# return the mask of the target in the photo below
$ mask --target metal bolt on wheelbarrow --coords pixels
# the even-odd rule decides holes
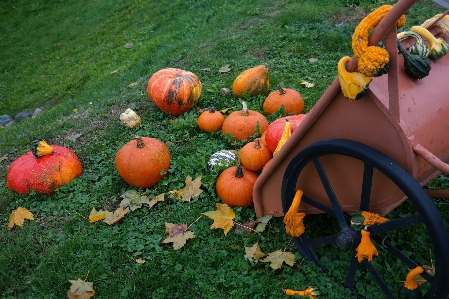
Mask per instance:
[[[426,271],[420,275],[426,281],[422,284],[423,298],[447,298],[449,294],[449,232],[437,208],[423,187],[442,173],[449,173],[449,84],[449,55],[431,63],[431,70],[428,76],[419,81],[407,76],[403,67],[403,57],[398,54],[395,21],[412,6],[415,1],[399,0],[370,35],[369,45],[376,45],[382,40],[390,56],[390,68],[388,74],[373,79],[366,94],[359,100],[351,102],[343,96],[338,79],[335,79],[280,151],[261,174],[256,183],[253,191],[255,211],[258,217],[268,214],[279,217],[284,215],[291,205],[297,189],[304,193],[299,210],[307,214],[304,221],[314,218],[314,224],[307,226],[304,234],[294,239],[297,250],[306,259],[314,262],[331,276],[342,277],[333,273],[335,266],[326,252],[340,250],[345,274],[342,284],[364,299],[363,282],[370,282],[369,288],[379,289],[379,297],[396,298],[401,282],[390,277],[405,276],[409,270],[421,265],[432,267],[433,271]],[[371,262],[357,260],[355,249],[360,242],[361,232],[351,227],[351,214],[357,210],[367,211],[387,217],[390,221],[367,228],[380,253]],[[415,230],[419,230],[427,239],[415,242],[412,249],[409,240]],[[449,38],[434,26],[427,29],[437,36],[449,42]],[[357,63],[354,58],[347,65],[348,71],[356,71]],[[441,190],[444,197],[448,197],[448,190]]]

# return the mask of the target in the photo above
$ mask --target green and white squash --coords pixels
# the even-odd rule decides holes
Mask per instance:
[[[427,76],[430,72],[431,66],[428,60],[424,58],[419,55],[409,53],[403,46],[399,39],[398,42],[398,48],[400,52],[404,58],[404,64],[405,72],[410,76],[416,79],[421,79]]]
[[[211,155],[208,162],[208,166],[211,171],[212,171],[219,167],[223,167],[226,168],[231,166],[236,162],[236,158],[237,158],[234,152],[229,150],[221,150]]]
[[[426,59],[429,55],[430,50],[429,49],[424,43],[424,42],[422,38],[418,33],[411,31],[405,31],[397,34],[397,39],[402,40],[408,37],[412,37],[416,40],[416,44],[412,46],[408,49],[411,54],[415,54],[420,56]]]

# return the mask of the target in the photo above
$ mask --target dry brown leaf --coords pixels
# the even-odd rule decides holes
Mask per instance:
[[[202,176],[197,177],[193,182],[191,176],[187,176],[186,181],[185,179],[186,187],[183,188],[179,190],[179,194],[180,194],[182,200],[185,201],[190,202],[191,199],[200,195],[200,194],[204,191],[200,189]]]
[[[0,158],[0,162],[2,162],[2,161],[7,159],[8,158],[8,154],[6,154],[1,157]]]
[[[164,201],[164,198],[165,194],[163,193],[158,195],[150,201],[149,200],[149,204],[148,202],[150,208],[155,205],[155,204],[159,202]]]
[[[69,280],[72,284],[70,288],[67,293],[67,297],[70,299],[88,299],[92,297],[95,293],[92,282],[87,282],[80,279],[76,280]]]
[[[128,206],[125,210],[122,206],[120,206],[113,212],[106,211],[106,216],[104,220],[103,218],[103,222],[107,223],[107,224],[111,225],[121,220],[130,209]]]
[[[211,211],[203,213],[203,215],[204,215],[214,220],[214,221],[210,228],[212,229],[215,228],[220,228],[224,230],[224,234],[226,235],[234,225],[235,212],[226,204],[221,204],[217,203],[216,205],[217,209],[216,211]]]
[[[316,58],[310,58],[308,59],[310,63],[314,63],[318,61],[318,59]]]
[[[218,70],[221,73],[226,73],[231,71],[232,69],[231,67],[230,69],[230,64],[227,64],[223,66]]]
[[[289,252],[285,252],[281,250],[277,250],[268,254],[269,255],[265,258],[260,260],[262,262],[268,263],[269,262],[272,269],[276,270],[281,268],[284,262],[292,267],[295,263],[295,256],[294,254]]]
[[[259,260],[263,257],[267,255],[261,251],[258,242],[257,242],[251,247],[245,247],[245,253],[246,251],[245,257],[246,257],[252,260]]]
[[[168,243],[173,243],[173,247],[176,251],[177,250],[183,247],[188,239],[194,238],[194,233],[190,231],[187,230],[187,224],[179,224],[167,223],[166,221],[165,225],[166,227],[166,231],[169,235],[166,239],[161,242],[165,244]]]
[[[129,207],[131,211],[133,211],[137,209],[142,207],[142,204],[148,204],[149,206],[149,198],[150,197],[141,195],[140,193],[135,190],[128,190],[123,194],[121,196],[123,199],[120,204],[121,206],[125,207]]]
[[[92,208],[92,209],[89,216],[89,221],[90,223],[94,223],[94,222],[102,220],[106,218],[106,211],[100,210],[98,211],[94,208]]]
[[[32,220],[34,220],[34,217],[32,213],[27,209],[22,207],[18,207],[17,209],[12,211],[10,216],[9,218],[8,229],[11,230],[15,225],[20,226],[23,224],[25,219]]]

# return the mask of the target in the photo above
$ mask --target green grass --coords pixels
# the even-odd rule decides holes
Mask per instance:
[[[231,87],[236,76],[245,69],[264,63],[270,66],[272,87],[279,85],[299,90],[305,100],[305,111],[309,111],[336,76],[336,65],[340,57],[352,54],[350,42],[353,29],[370,10],[389,1],[267,1],[177,1],[107,0],[93,1],[24,0],[0,2],[0,114],[12,114],[43,106],[44,112],[37,117],[0,129],[0,287],[2,298],[64,298],[71,280],[86,279],[93,282],[97,298],[285,298],[280,288],[286,279],[285,287],[299,289],[312,285],[320,286],[324,298],[354,298],[335,278],[342,279],[346,264],[334,250],[322,251],[323,259],[332,261],[331,274],[323,275],[317,267],[296,254],[296,266],[273,270],[264,263],[252,263],[244,258],[244,247],[259,242],[265,253],[280,249],[295,250],[284,230],[281,218],[272,219],[265,233],[240,236],[232,231],[226,236],[219,230],[210,230],[211,220],[203,217],[196,221],[203,212],[214,210],[218,200],[214,186],[217,174],[208,170],[207,161],[214,151],[232,148],[220,133],[205,134],[196,127],[196,109],[211,106],[238,109],[240,101],[232,96],[220,96],[220,87]],[[115,170],[115,154],[134,134],[159,138],[168,145],[172,159],[168,175],[153,188],[139,191],[151,197],[172,190],[182,188],[186,177],[202,176],[202,194],[188,203],[172,199],[157,204],[152,209],[142,208],[127,214],[122,221],[112,226],[101,223],[90,224],[85,218],[93,207],[104,209],[116,206],[124,192],[134,188],[126,184]],[[6,188],[6,172],[11,162],[27,151],[31,141],[39,137],[74,150],[83,164],[83,175],[50,196],[36,194],[18,195]],[[177,118],[162,113],[148,98],[145,87],[152,74],[165,67],[175,67],[192,71],[198,75],[203,85],[203,91],[197,107]],[[195,224],[189,228],[197,236],[178,251],[160,243],[166,236],[164,222]],[[420,1],[408,13],[408,24],[417,24],[443,10],[429,1]],[[6,230],[9,214],[20,205],[34,212],[35,219],[11,231]],[[129,106],[142,117],[142,125],[132,131],[119,125],[119,115]],[[356,287],[369,298],[376,298],[378,291],[368,278]],[[237,222],[255,220],[254,209],[236,208]],[[379,258],[378,264],[392,268],[391,273],[405,272],[398,264],[392,264],[385,258]],[[262,97],[247,99],[250,109],[261,110]],[[442,177],[433,184],[447,189],[447,179]],[[326,219],[318,218],[309,225],[326,226]],[[228,63],[233,70],[222,74],[217,70]],[[300,80],[315,83],[314,88],[306,89]],[[447,204],[437,202],[440,211],[447,211]],[[147,262],[141,266],[134,261],[139,257]],[[390,281],[404,279],[392,274]],[[414,240],[425,238],[424,230]],[[449,220],[448,212],[442,212],[444,219]],[[317,58],[318,62],[310,63],[309,58]],[[279,115],[267,117],[271,122]]]

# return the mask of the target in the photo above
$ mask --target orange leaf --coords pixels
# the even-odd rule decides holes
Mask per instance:
[[[224,231],[225,236],[230,230],[233,227],[234,223],[233,219],[235,218],[235,214],[233,210],[226,204],[221,204],[217,203],[216,205],[217,209],[216,211],[211,211],[203,213],[205,215],[210,218],[214,220],[214,222],[211,226],[210,229],[217,228],[222,228]]]
[[[187,230],[187,224],[179,224],[167,223],[166,221],[165,225],[166,227],[166,231],[169,235],[166,239],[161,242],[164,243],[173,243],[173,247],[176,251],[177,250],[184,246],[187,240],[193,238],[194,238],[194,233],[190,231]]]
[[[25,219],[32,220],[34,220],[34,217],[32,213],[27,209],[22,207],[18,207],[17,209],[12,211],[10,216],[9,218],[8,229],[12,230],[11,229],[15,226],[13,225],[21,226],[24,222]]]

